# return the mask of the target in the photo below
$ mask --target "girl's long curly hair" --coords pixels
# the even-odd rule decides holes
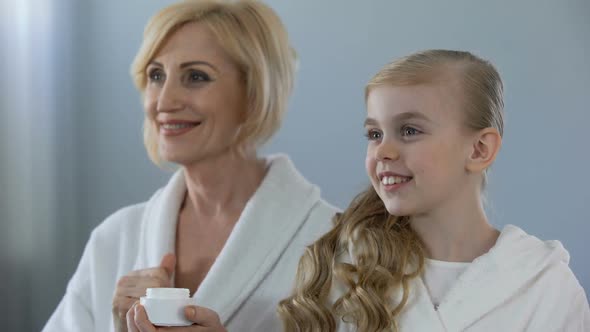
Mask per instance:
[[[360,331],[376,331],[396,329],[395,319],[405,304],[409,295],[408,281],[420,275],[425,261],[421,242],[417,235],[409,226],[408,218],[391,216],[374,189],[370,187],[356,197],[343,213],[335,215],[333,229],[307,248],[299,263],[296,279],[296,288],[292,296],[282,301],[279,306],[279,313],[283,319],[286,331],[336,331],[335,317],[341,317],[344,321],[355,324]],[[334,282],[341,282],[347,292],[331,305],[328,301],[330,291]],[[349,253],[355,258],[353,263],[342,262],[337,259],[339,255]],[[393,303],[392,295],[398,288],[402,288],[402,297],[398,303]]]
[[[278,310],[287,331],[336,331],[336,319],[354,324],[359,331],[398,331],[397,320],[408,299],[410,281],[421,275],[424,268],[425,252],[423,243],[410,226],[410,218],[390,215],[374,188],[370,187],[355,198],[344,212],[336,215],[333,220],[334,228],[307,248],[299,263],[295,288],[291,296],[281,301]],[[465,126],[475,130],[492,127],[503,133],[503,86],[499,74],[490,63],[468,52],[445,50],[427,50],[401,58],[387,65],[373,77],[366,87],[365,99],[373,88],[385,85],[398,86],[437,83],[446,84],[459,83],[464,92]],[[344,294],[336,299],[331,298],[333,288],[338,285],[343,286]],[[352,262],[348,263],[342,257],[351,257]],[[484,172],[483,185],[486,181]]]

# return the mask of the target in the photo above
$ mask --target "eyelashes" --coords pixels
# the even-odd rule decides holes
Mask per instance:
[[[160,82],[164,80],[165,76],[162,70],[158,68],[154,68],[154,69],[149,70],[148,74],[148,78],[150,82]]]
[[[403,125],[398,131],[400,137],[404,139],[408,139],[419,135],[423,133],[422,131],[412,126],[408,125]],[[369,141],[380,141],[383,137],[383,132],[375,128],[368,128],[364,135]]]
[[[210,76],[206,73],[202,71],[196,70],[190,70],[186,75],[186,81],[190,83],[206,82],[211,81]]]
[[[370,141],[380,140],[382,137],[382,133],[379,131],[375,129],[370,129],[363,135]]]
[[[401,130],[401,135],[404,137],[414,136],[419,134],[422,133],[422,132],[415,128],[411,126],[403,126]]]
[[[181,80],[183,84],[189,86],[212,81],[211,77],[206,72],[199,70],[194,69],[190,69],[185,72],[181,75]],[[166,79],[166,75],[164,71],[160,68],[155,68],[148,70],[148,82],[158,84],[163,84]]]

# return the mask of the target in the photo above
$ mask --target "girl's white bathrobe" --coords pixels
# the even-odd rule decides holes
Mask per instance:
[[[221,252],[193,297],[195,304],[215,310],[219,315],[224,326],[230,331],[280,331],[282,326],[276,312],[278,302],[289,294],[293,287],[297,264],[306,246],[331,228],[331,218],[337,210],[321,199],[319,189],[304,179],[285,155],[268,157],[269,167],[266,175],[260,186],[247,204]],[[158,266],[165,253],[174,252],[177,218],[186,190],[183,172],[178,170],[165,187],[156,192],[148,202],[124,208],[109,217],[92,232],[78,267],[67,287],[65,295],[42,331],[49,332],[97,332],[114,331],[112,313],[112,300],[117,280],[130,271]]]
[[[400,331],[456,332],[461,331],[516,331],[545,332],[559,331],[576,332],[590,332],[590,310],[584,290],[568,266],[569,254],[558,241],[542,241],[511,225],[506,225],[494,247],[487,253],[474,260],[460,276],[446,294],[435,310],[427,289],[420,276],[409,283],[410,292],[409,299],[398,319]],[[334,300],[343,295],[344,288],[339,285],[332,290],[331,297]],[[355,327],[351,324],[339,322],[338,331],[356,331]],[[351,255],[341,256],[343,261],[352,262]]]

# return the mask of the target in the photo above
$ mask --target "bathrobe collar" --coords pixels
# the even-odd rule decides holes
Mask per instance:
[[[196,305],[203,306],[216,311],[219,315],[223,324],[225,324],[270,271],[308,216],[312,207],[320,201],[320,192],[318,188],[307,181],[296,169],[288,157],[284,155],[268,156],[268,171],[260,186],[247,203],[239,219],[219,255],[193,297]],[[175,234],[179,210],[186,191],[183,171],[179,170],[173,176],[165,188],[154,195],[150,201],[143,217],[141,243],[135,269],[158,266],[164,254],[175,251]]]

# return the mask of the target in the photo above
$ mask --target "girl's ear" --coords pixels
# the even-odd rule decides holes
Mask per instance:
[[[493,128],[486,128],[479,131],[475,137],[470,156],[467,161],[466,169],[471,172],[481,172],[488,168],[494,161],[498,152],[499,152],[502,142],[502,138],[497,129]]]

